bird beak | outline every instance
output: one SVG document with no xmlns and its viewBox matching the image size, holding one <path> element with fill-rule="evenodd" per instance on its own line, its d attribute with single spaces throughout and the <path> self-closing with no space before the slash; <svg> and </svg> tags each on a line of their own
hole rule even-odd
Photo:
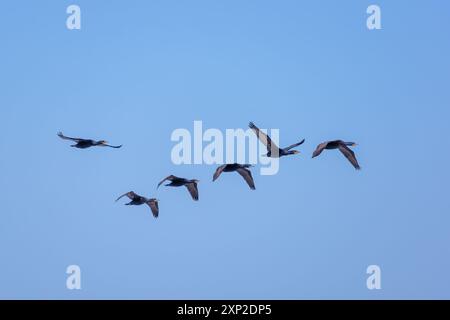
<svg viewBox="0 0 450 320">
<path fill-rule="evenodd" d="M 301 152 L 296 150 L 295 149 L 294 154 L 300 154 Z"/>
<path fill-rule="evenodd" d="M 358 146 L 358 144 L 356 143 L 354 143 L 353 146 Z"/>
</svg>

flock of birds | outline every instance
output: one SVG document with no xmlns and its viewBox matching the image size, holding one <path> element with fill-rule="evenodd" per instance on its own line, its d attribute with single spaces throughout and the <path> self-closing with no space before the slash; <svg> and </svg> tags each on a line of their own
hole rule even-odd
<svg viewBox="0 0 450 320">
<path fill-rule="evenodd" d="M 299 154 L 299 151 L 293 149 L 303 144 L 305 140 L 299 142 L 285 148 L 279 148 L 272 140 L 270 136 L 261 131 L 252 121 L 249 126 L 259 139 L 266 147 L 268 152 L 265 156 L 273 158 L 279 158 L 292 155 Z M 318 145 L 311 158 L 319 156 L 325 150 L 331 150 L 338 149 L 348 160 L 353 165 L 356 170 L 361 170 L 354 153 L 349 147 L 356 146 L 356 143 L 338 140 L 324 142 Z M 232 164 L 225 164 L 218 167 L 215 172 L 213 178 L 213 183 L 220 177 L 222 173 L 237 172 L 245 181 L 252 190 L 256 189 L 253 177 L 250 169 L 252 165 L 234 163 Z M 198 202 L 199 198 L 198 184 L 200 180 L 182 178 L 171 175 L 162 180 L 158 185 L 158 188 L 166 182 L 165 186 L 170 187 L 186 187 L 193 200 Z M 155 198 L 147 198 L 139 195 L 132 191 L 130 191 L 117 198 L 116 202 L 127 196 L 131 201 L 124 205 L 140 205 L 147 204 L 150 208 L 154 217 L 158 219 L 159 213 L 159 201 Z M 58 135 L 61 139 L 68 140 L 75 142 L 71 147 L 82 149 L 86 149 L 92 147 L 108 147 L 118 149 L 122 147 L 122 145 L 115 146 L 109 145 L 107 141 L 103 140 L 96 141 L 96 140 L 69 137 L 60 132 Z"/>
</svg>

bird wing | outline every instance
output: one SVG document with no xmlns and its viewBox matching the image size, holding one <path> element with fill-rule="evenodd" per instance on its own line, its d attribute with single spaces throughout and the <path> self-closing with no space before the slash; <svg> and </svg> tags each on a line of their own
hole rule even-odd
<svg viewBox="0 0 450 320">
<path fill-rule="evenodd" d="M 171 181 L 175 178 L 177 178 L 173 175 L 171 175 L 165 178 L 158 184 L 158 188 L 166 181 Z"/>
<path fill-rule="evenodd" d="M 339 149 L 344 156 L 348 159 L 355 168 L 356 170 L 360 170 L 360 167 L 357 160 L 355 155 L 353 151 L 347 146 L 343 144 L 339 144 Z"/>
<path fill-rule="evenodd" d="M 284 149 L 286 151 L 288 151 L 298 146 L 302 145 L 305 141 L 305 140 L 304 138 L 301 142 L 294 144 Z"/>
<path fill-rule="evenodd" d="M 197 201 L 199 200 L 199 195 L 198 190 L 197 183 L 190 183 L 185 185 L 194 200 Z"/>
<path fill-rule="evenodd" d="M 314 152 L 312 157 L 314 158 L 320 155 L 327 146 L 328 144 L 328 142 L 324 142 L 324 143 L 319 144 Z"/>
<path fill-rule="evenodd" d="M 127 197 L 132 200 L 138 195 L 132 191 L 131 191 L 129 192 L 128 192 L 122 195 L 118 198 L 117 198 L 116 202 L 123 198 L 123 197 Z"/>
<path fill-rule="evenodd" d="M 154 200 L 149 200 L 147 203 L 147 204 L 150 208 L 154 217 L 157 218 L 158 218 L 159 214 L 159 208 L 158 201 Z"/>
<path fill-rule="evenodd" d="M 250 122 L 249 127 L 254 131 L 258 138 L 266 147 L 269 152 L 272 152 L 272 148 L 275 150 L 279 150 L 278 146 L 274 143 L 273 142 L 269 136 L 263 132 L 252 122 Z"/>
<path fill-rule="evenodd" d="M 223 165 L 217 168 L 213 177 L 213 182 L 217 180 L 219 178 L 226 166 L 226 165 L 227 164 Z"/>
<path fill-rule="evenodd" d="M 236 171 L 244 178 L 244 179 L 252 190 L 254 190 L 256 189 L 255 186 L 251 171 L 247 169 L 243 168 L 241 168 Z"/>
<path fill-rule="evenodd" d="M 77 142 L 84 141 L 85 139 L 78 138 L 74 138 L 68 137 L 64 135 L 63 134 L 62 132 L 58 132 L 58 134 L 57 134 L 61 139 L 74 141 Z"/>
</svg>

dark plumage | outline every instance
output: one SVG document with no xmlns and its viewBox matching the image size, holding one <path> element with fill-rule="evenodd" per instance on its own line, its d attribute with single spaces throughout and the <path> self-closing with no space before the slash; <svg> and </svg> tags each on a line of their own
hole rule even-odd
<svg viewBox="0 0 450 320">
<path fill-rule="evenodd" d="M 140 205 L 147 204 L 150 208 L 154 217 L 158 219 L 159 213 L 159 207 L 158 200 L 153 198 L 151 199 L 146 198 L 136 194 L 135 192 L 131 191 L 119 197 L 116 201 L 116 202 L 120 200 L 120 199 L 124 197 L 128 197 L 132 201 L 124 205 Z"/>
<path fill-rule="evenodd" d="M 347 158 L 354 167 L 356 170 L 360 170 L 360 167 L 354 153 L 349 147 L 350 146 L 356 146 L 357 144 L 353 142 L 345 142 L 341 140 L 335 140 L 333 141 L 328 141 L 320 144 L 316 149 L 313 154 L 312 158 L 314 158 L 320 155 L 324 150 L 328 150 L 339 149 L 343 155 Z"/>
<path fill-rule="evenodd" d="M 73 147 L 81 149 L 84 149 L 97 146 L 101 147 L 120 148 L 123 146 L 121 145 L 119 146 L 115 146 L 109 145 L 107 141 L 102 140 L 98 141 L 88 139 L 74 138 L 64 136 L 62 132 L 59 132 L 58 135 L 61 139 L 68 140 L 76 142 L 76 144 L 70 146 Z"/>
<path fill-rule="evenodd" d="M 252 122 L 250 122 L 249 127 L 254 131 L 258 138 L 267 148 L 268 154 L 265 156 L 275 158 L 280 158 L 284 156 L 299 154 L 300 152 L 296 150 L 290 150 L 301 145 L 306 141 L 304 139 L 300 142 L 285 148 L 279 148 L 271 139 L 268 135 L 263 132 Z"/>
<path fill-rule="evenodd" d="M 170 183 L 165 185 L 165 186 L 174 187 L 178 187 L 185 186 L 188 190 L 194 201 L 199 201 L 198 182 L 200 181 L 195 179 L 191 180 L 177 177 L 173 175 L 170 175 L 164 179 L 158 184 L 158 188 L 166 181 L 170 181 Z"/>
<path fill-rule="evenodd" d="M 236 164 L 226 164 L 219 167 L 217 169 L 213 177 L 213 181 L 216 181 L 220 176 L 223 172 L 238 172 L 244 179 L 252 190 L 256 190 L 255 186 L 251 171 L 247 168 L 251 168 L 251 165 L 244 165 L 238 164 L 234 163 Z"/>
</svg>

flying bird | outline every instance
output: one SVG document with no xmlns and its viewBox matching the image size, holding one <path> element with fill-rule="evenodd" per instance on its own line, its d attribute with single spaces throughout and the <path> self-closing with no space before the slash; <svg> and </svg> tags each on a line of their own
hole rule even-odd
<svg viewBox="0 0 450 320">
<path fill-rule="evenodd" d="M 194 179 L 190 180 L 182 178 L 177 177 L 173 175 L 170 175 L 164 179 L 158 184 L 158 188 L 166 181 L 170 181 L 170 183 L 165 185 L 165 186 L 174 187 L 178 187 L 185 186 L 188 190 L 193 199 L 193 200 L 197 201 L 199 200 L 199 196 L 198 187 L 199 180 Z"/>
<path fill-rule="evenodd" d="M 88 148 L 97 146 L 102 147 L 106 147 L 115 148 L 117 149 L 122 147 L 122 145 L 116 146 L 109 145 L 107 141 L 103 140 L 97 141 L 88 139 L 74 138 L 64 136 L 62 132 L 59 132 L 58 135 L 61 139 L 68 140 L 76 142 L 76 144 L 70 146 L 81 149 L 86 149 Z"/>
<path fill-rule="evenodd" d="M 267 157 L 276 158 L 280 158 L 284 156 L 295 155 L 301 153 L 297 150 L 292 150 L 292 149 L 301 145 L 306 141 L 304 139 L 300 142 L 285 148 L 279 148 L 272 140 L 268 135 L 263 132 L 251 121 L 248 126 L 254 131 L 258 138 L 266 147 L 268 152 L 266 155 Z"/>
<path fill-rule="evenodd" d="M 123 198 L 123 197 L 127 197 L 132 201 L 124 205 L 140 205 L 147 204 L 150 208 L 154 217 L 158 219 L 159 213 L 159 207 L 158 200 L 153 198 L 151 199 L 146 198 L 136 194 L 135 192 L 131 191 L 129 192 L 124 194 L 117 199 L 116 202 Z"/>
<path fill-rule="evenodd" d="M 240 174 L 244 179 L 252 190 L 256 190 L 255 186 L 251 171 L 248 169 L 252 166 L 247 164 L 243 165 L 235 163 L 236 164 L 226 164 L 219 167 L 217 169 L 213 177 L 213 182 L 217 180 L 223 172 L 236 172 Z"/>
<path fill-rule="evenodd" d="M 360 170 L 360 167 L 354 153 L 349 147 L 353 147 L 357 145 L 356 143 L 352 142 L 345 142 L 341 140 L 336 140 L 334 141 L 329 141 L 319 144 L 315 151 L 314 152 L 312 158 L 314 158 L 320 155 L 324 150 L 328 150 L 339 149 L 343 155 L 347 158 L 354 167 L 356 170 Z"/>
</svg>

